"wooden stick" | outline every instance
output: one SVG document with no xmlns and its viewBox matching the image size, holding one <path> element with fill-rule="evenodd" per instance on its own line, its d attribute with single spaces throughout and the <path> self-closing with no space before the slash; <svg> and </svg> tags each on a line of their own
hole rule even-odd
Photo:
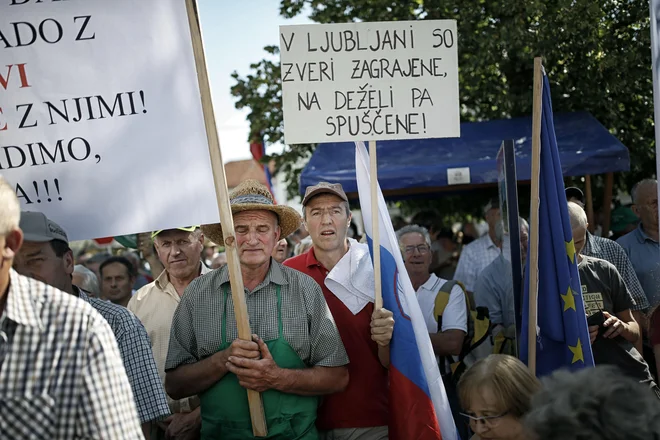
<svg viewBox="0 0 660 440">
<path fill-rule="evenodd" d="M 382 294 L 381 265 L 379 223 L 378 190 L 376 141 L 369 141 L 370 171 L 370 178 L 372 221 L 372 237 L 373 255 L 375 286 L 375 302 L 374 309 L 378 310 L 383 307 Z"/>
<path fill-rule="evenodd" d="M 534 61 L 533 108 L 532 147 L 531 194 L 530 243 L 530 277 L 528 321 L 528 366 L 532 374 L 536 375 L 536 343 L 538 280 L 539 224 L 540 160 L 541 144 L 542 93 L 543 89 L 542 60 L 539 56 Z"/>
<path fill-rule="evenodd" d="M 613 193 L 613 172 L 606 173 L 606 179 L 604 191 L 603 204 L 603 214 L 602 237 L 609 237 L 610 228 L 611 224 L 611 208 Z"/>
<path fill-rule="evenodd" d="M 585 175 L 585 192 L 586 212 L 589 226 L 588 227 L 589 232 L 593 234 L 595 230 L 595 225 L 593 207 L 593 195 L 592 190 L 591 179 L 590 175 Z"/>
<path fill-rule="evenodd" d="M 234 228 L 225 173 L 213 108 L 210 88 L 196 0 L 186 0 L 186 7 L 189 21 L 204 118 L 216 193 L 224 239 L 224 243 L 230 278 L 231 291 L 239 338 L 246 340 L 252 339 L 241 271 L 235 240 Z M 265 437 L 267 433 L 267 428 L 261 396 L 257 391 L 247 390 L 253 432 L 256 437 Z"/>
</svg>

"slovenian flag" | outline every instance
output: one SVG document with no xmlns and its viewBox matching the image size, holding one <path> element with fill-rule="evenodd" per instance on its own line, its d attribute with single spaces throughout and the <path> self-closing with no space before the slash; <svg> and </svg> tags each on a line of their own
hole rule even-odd
<svg viewBox="0 0 660 440">
<path fill-rule="evenodd" d="M 389 387 L 389 403 L 390 413 L 389 438 L 395 440 L 455 440 L 459 438 L 423 316 L 414 290 L 404 265 L 397 240 L 382 193 L 379 186 L 378 193 L 379 228 L 381 240 L 381 270 L 383 306 L 393 312 L 395 321 L 393 337 L 390 346 Z M 364 142 L 356 142 L 356 175 L 361 209 L 370 250 L 373 257 L 369 158 Z"/>
</svg>

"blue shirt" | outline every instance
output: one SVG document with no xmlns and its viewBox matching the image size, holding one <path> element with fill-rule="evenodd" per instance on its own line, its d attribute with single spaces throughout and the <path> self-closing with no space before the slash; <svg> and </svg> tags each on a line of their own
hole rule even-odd
<svg viewBox="0 0 660 440">
<path fill-rule="evenodd" d="M 515 325 L 515 314 L 513 284 L 511 270 L 511 263 L 506 260 L 502 253 L 480 273 L 475 284 L 474 297 L 476 307 L 488 307 L 491 323 L 498 324 L 508 327 Z"/>
<path fill-rule="evenodd" d="M 625 250 L 632 264 L 646 296 L 652 308 L 660 303 L 660 246 L 658 242 L 650 238 L 642 229 L 642 223 L 635 230 L 619 238 L 617 241 Z"/>
</svg>

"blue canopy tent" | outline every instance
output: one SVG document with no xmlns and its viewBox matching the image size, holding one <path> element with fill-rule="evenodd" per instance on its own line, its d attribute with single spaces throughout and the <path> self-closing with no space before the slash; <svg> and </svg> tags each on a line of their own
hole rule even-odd
<svg viewBox="0 0 660 440">
<path fill-rule="evenodd" d="M 531 117 L 461 124 L 461 138 L 388 141 L 377 142 L 378 164 L 378 179 L 385 196 L 391 199 L 408 197 L 412 195 L 461 190 L 484 186 L 496 185 L 498 178 L 496 156 L 503 140 L 514 139 L 518 181 L 531 181 L 531 144 L 532 124 Z M 629 170 L 629 153 L 626 147 L 590 114 L 585 112 L 555 114 L 555 128 L 563 173 L 567 177 L 625 171 Z M 319 145 L 301 173 L 301 194 L 310 185 L 323 181 L 341 183 L 348 195 L 357 198 L 357 188 L 355 170 L 355 147 L 353 143 L 327 143 Z M 466 185 L 448 185 L 448 171 L 455 168 L 470 168 L 470 183 Z"/>
</svg>

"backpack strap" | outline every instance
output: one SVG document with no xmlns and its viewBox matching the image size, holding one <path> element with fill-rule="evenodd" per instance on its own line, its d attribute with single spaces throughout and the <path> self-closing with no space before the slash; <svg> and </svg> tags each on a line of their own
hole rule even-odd
<svg viewBox="0 0 660 440">
<path fill-rule="evenodd" d="M 457 282 L 453 280 L 446 281 L 441 287 L 435 299 L 434 315 L 437 319 L 441 320 L 442 315 L 443 315 L 447 305 L 450 297 L 451 291 Z M 440 329 L 440 323 L 438 328 Z"/>
</svg>

